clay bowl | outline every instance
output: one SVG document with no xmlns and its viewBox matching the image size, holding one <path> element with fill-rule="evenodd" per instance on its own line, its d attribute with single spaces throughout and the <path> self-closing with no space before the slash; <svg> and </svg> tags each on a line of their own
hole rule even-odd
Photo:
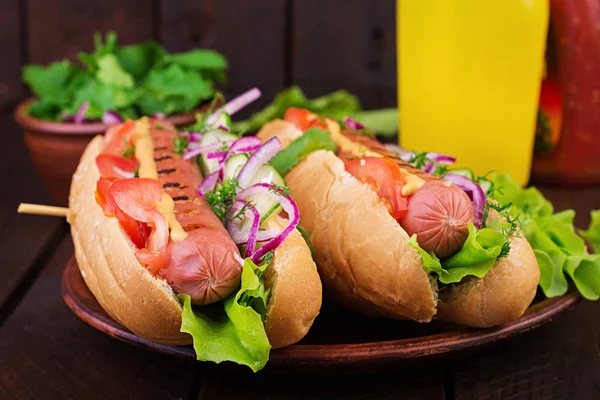
<svg viewBox="0 0 600 400">
<path fill-rule="evenodd" d="M 28 107 L 36 100 L 32 97 L 20 103 L 15 111 L 14 118 L 23 131 L 24 140 L 34 167 L 45 188 L 59 205 L 67 205 L 71 178 L 79 162 L 80 157 L 85 147 L 96 135 L 103 134 L 109 126 L 102 123 L 90 123 L 78 124 L 62 122 L 56 122 L 41 120 L 27 114 Z M 208 102 L 192 112 L 177 114 L 168 117 L 165 119 L 179 128 L 195 122 L 195 113 L 205 111 L 209 106 Z"/>
</svg>

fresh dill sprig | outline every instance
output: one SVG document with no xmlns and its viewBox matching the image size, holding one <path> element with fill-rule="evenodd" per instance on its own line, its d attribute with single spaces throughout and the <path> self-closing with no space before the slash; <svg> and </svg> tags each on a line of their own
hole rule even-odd
<svg viewBox="0 0 600 400">
<path fill-rule="evenodd" d="M 235 201 L 236 195 L 236 190 L 241 188 L 236 178 L 228 178 L 213 192 L 206 193 L 204 196 L 215 213 L 224 224 L 227 220 L 228 211 Z"/>
<path fill-rule="evenodd" d="M 181 155 L 183 155 L 187 150 L 189 143 L 189 137 L 187 136 L 177 136 L 177 137 L 173 139 L 174 149 L 174 153 Z"/>
<path fill-rule="evenodd" d="M 269 191 L 272 193 L 282 196 L 289 195 L 287 196 L 291 195 L 291 191 L 287 186 L 283 185 L 281 186 L 277 185 L 273 185 L 269 187 Z"/>
</svg>

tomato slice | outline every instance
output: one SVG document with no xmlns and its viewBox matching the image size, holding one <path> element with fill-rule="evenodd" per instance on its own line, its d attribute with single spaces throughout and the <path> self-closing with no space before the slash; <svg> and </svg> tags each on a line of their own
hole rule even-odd
<svg viewBox="0 0 600 400">
<path fill-rule="evenodd" d="M 342 156 L 340 156 L 345 165 L 346 170 L 356 178 L 370 185 L 378 194 L 381 199 L 385 201 L 390 213 L 396 220 L 400 220 L 406 213 L 408 209 L 408 200 L 401 192 L 404 181 L 399 168 L 393 161 L 381 158 L 373 157 L 366 157 L 353 159 Z"/>
<path fill-rule="evenodd" d="M 137 221 L 148 224 L 152 229 L 147 241 L 146 248 L 141 248 L 135 253 L 138 260 L 146 265 L 155 274 L 167 264 L 167 247 L 169 239 L 169 230 L 165 217 L 157 210 L 163 195 L 162 184 L 159 180 L 142 178 L 116 180 L 109 188 L 109 193 L 116 205 L 123 213 Z"/>
<path fill-rule="evenodd" d="M 103 152 L 105 154 L 110 154 L 123 157 L 124 154 L 127 149 L 133 148 L 133 144 L 135 129 L 135 122 L 132 120 L 128 120 L 121 124 L 110 127 L 105 134 L 105 146 Z"/>
<path fill-rule="evenodd" d="M 109 178 L 101 177 L 97 183 L 96 194 L 96 200 L 97 202 L 103 210 L 104 214 L 109 217 L 116 217 L 124 231 L 138 248 L 144 248 L 150 233 L 150 229 L 147 224 L 136 220 L 124 213 L 116 204 L 109 192 L 110 187 L 117 180 L 114 178 Z"/>
<path fill-rule="evenodd" d="M 139 163 L 137 159 L 128 159 L 121 156 L 110 154 L 101 154 L 96 157 L 96 164 L 102 177 L 111 178 L 133 178 L 135 171 L 138 167 Z"/>
<path fill-rule="evenodd" d="M 308 110 L 294 107 L 289 107 L 284 116 L 285 120 L 293 124 L 298 128 L 303 131 L 305 131 L 312 127 L 316 127 L 326 129 L 327 125 L 323 118 L 316 114 Z"/>
</svg>

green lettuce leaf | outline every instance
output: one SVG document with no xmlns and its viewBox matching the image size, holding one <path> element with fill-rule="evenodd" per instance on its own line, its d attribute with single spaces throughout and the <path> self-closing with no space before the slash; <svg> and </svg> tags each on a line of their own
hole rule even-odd
<svg viewBox="0 0 600 400">
<path fill-rule="evenodd" d="M 460 250 L 452 256 L 442 260 L 442 266 L 447 272 L 440 276 L 440 281 L 446 284 L 460 282 L 465 276 L 470 275 L 481 278 L 491 270 L 501 252 L 506 239 L 504 235 L 489 228 L 477 230 L 473 224 L 469 223 L 468 227 L 469 233 L 467 239 Z"/>
<path fill-rule="evenodd" d="M 331 138 L 329 132 L 318 128 L 311 128 L 302 135 L 296 139 L 288 146 L 271 159 L 270 163 L 277 171 L 283 177 L 304 158 L 313 152 L 322 149 L 336 151 L 336 144 Z"/>
<path fill-rule="evenodd" d="M 242 305 L 241 299 L 248 292 L 257 293 L 264 285 L 259 278 L 260 270 L 250 259 L 245 259 L 241 280 L 241 286 L 237 293 L 231 296 L 224 301 L 213 306 L 196 307 L 192 308 L 190 297 L 186 295 L 178 295 L 183 304 L 182 323 L 181 331 L 188 333 L 193 336 L 193 344 L 198 360 L 219 363 L 225 361 L 229 361 L 248 366 L 255 372 L 263 368 L 268 360 L 271 346 L 266 335 L 261 315 L 248 304 L 255 298 L 249 295 Z M 219 308 L 224 305 L 224 309 Z"/>
<path fill-rule="evenodd" d="M 148 42 L 135 45 L 125 46 L 117 50 L 116 54 L 119 63 L 125 71 L 133 76 L 137 80 L 144 76 L 153 68 L 163 61 L 167 53 L 161 46 L 154 42 Z"/>
<path fill-rule="evenodd" d="M 433 252 L 427 252 L 420 247 L 417 242 L 416 235 L 414 235 L 409 239 L 408 244 L 419 252 L 423 266 L 427 272 L 437 274 L 440 281 L 445 284 L 450 284 L 459 282 L 466 276 L 475 276 L 481 279 L 491 269 L 501 253 L 502 247 L 506 239 L 501 233 L 488 228 L 477 230 L 473 224 L 468 224 L 469 234 L 461 250 L 452 256 L 441 260 L 438 259 Z"/>
<path fill-rule="evenodd" d="M 386 108 L 384 109 L 360 111 L 350 116 L 355 120 L 374 131 L 381 136 L 393 136 L 398 133 L 399 123 L 399 110 L 396 108 Z"/>
<path fill-rule="evenodd" d="M 585 238 L 596 253 L 600 253 L 600 210 L 595 210 L 591 212 L 591 222 L 587 230 L 580 230 L 579 233 Z"/>
<path fill-rule="evenodd" d="M 293 86 L 282 91 L 274 98 L 273 102 L 261 110 L 255 113 L 248 119 L 243 121 L 235 122 L 233 126 L 234 130 L 250 132 L 258 131 L 265 124 L 273 120 L 283 118 L 288 108 L 293 107 L 305 108 L 319 115 L 340 119 L 346 116 L 350 116 L 361 110 L 360 102 L 358 101 L 357 97 L 344 90 L 339 90 L 323 96 L 309 100 L 303 92 L 298 86 Z"/>
<path fill-rule="evenodd" d="M 489 177 L 494 183 L 496 189 L 492 195 L 495 200 L 505 203 L 512 203 L 511 214 L 519 216 L 523 226 L 523 233 L 533 248 L 540 268 L 540 286 L 547 297 L 561 296 L 568 291 L 567 275 L 571 278 L 578 290 L 586 299 L 595 300 L 600 297 L 600 256 L 595 254 L 589 254 L 584 241 L 576 232 L 573 223 L 575 214 L 573 210 L 569 210 L 553 213 L 553 207 L 536 188 L 521 189 L 507 174 L 493 174 Z M 580 232 L 584 237 L 588 238 L 590 234 L 594 237 L 594 232 L 600 221 L 600 211 L 593 211 L 591 215 L 599 215 L 595 223 L 593 218 L 589 230 Z"/>
<path fill-rule="evenodd" d="M 408 241 L 408 245 L 416 250 L 419 254 L 424 268 L 428 273 L 433 273 L 439 276 L 447 272 L 442 268 L 440 261 L 437 257 L 433 252 L 428 252 L 421 248 L 418 243 L 416 234 L 413 234 Z"/>
</svg>

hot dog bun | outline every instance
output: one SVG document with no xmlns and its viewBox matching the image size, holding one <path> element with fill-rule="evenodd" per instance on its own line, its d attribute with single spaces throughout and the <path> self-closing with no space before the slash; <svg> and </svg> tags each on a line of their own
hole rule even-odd
<svg viewBox="0 0 600 400">
<path fill-rule="evenodd" d="M 505 323 L 522 315 L 533 299 L 539 279 L 539 269 L 530 245 L 524 238 L 516 237 L 511 239 L 512 249 L 508 256 L 495 264 L 491 271 L 482 279 L 468 278 L 464 282 L 446 287 L 438 301 L 436 279 L 426 273 L 416 250 L 407 245 L 409 236 L 390 214 L 373 189 L 367 184 L 357 180 L 345 171 L 343 162 L 331 152 L 321 150 L 313 153 L 297 165 L 285 178 L 301 212 L 301 224 L 310 232 L 320 275 L 329 295 L 346 307 L 365 314 L 401 319 L 407 318 L 426 323 L 436 316 L 442 319 L 476 327 L 487 327 Z M 257 134 L 264 141 L 277 133 L 272 129 Z"/>
<path fill-rule="evenodd" d="M 311 154 L 286 176 L 286 181 L 301 211 L 301 225 L 310 232 L 321 279 L 332 295 L 348 306 L 367 314 L 395 318 L 408 318 L 423 322 L 429 322 L 436 313 L 436 296 L 426 272 L 421 265 L 418 252 L 407 244 L 409 236 L 391 216 L 376 194 L 368 185 L 358 181 L 344 169 L 344 163 L 331 152 L 321 150 Z"/>
<path fill-rule="evenodd" d="M 68 220 L 75 247 L 75 255 L 83 277 L 90 290 L 107 313 L 118 322 L 142 338 L 157 343 L 175 345 L 183 345 L 192 343 L 190 335 L 180 332 L 182 307 L 173 291 L 165 281 L 155 277 L 139 263 L 134 254 L 136 248 L 121 228 L 117 219 L 106 217 L 96 202 L 95 195 L 96 183 L 100 176 L 95 160 L 105 146 L 103 136 L 97 136 L 86 148 L 72 180 L 69 202 Z M 285 346 L 296 342 L 304 336 L 318 314 L 321 303 L 321 285 L 308 247 L 296 230 L 274 253 L 274 261 L 265 272 L 267 288 L 271 288 L 265 329 L 273 348 Z"/>
</svg>

